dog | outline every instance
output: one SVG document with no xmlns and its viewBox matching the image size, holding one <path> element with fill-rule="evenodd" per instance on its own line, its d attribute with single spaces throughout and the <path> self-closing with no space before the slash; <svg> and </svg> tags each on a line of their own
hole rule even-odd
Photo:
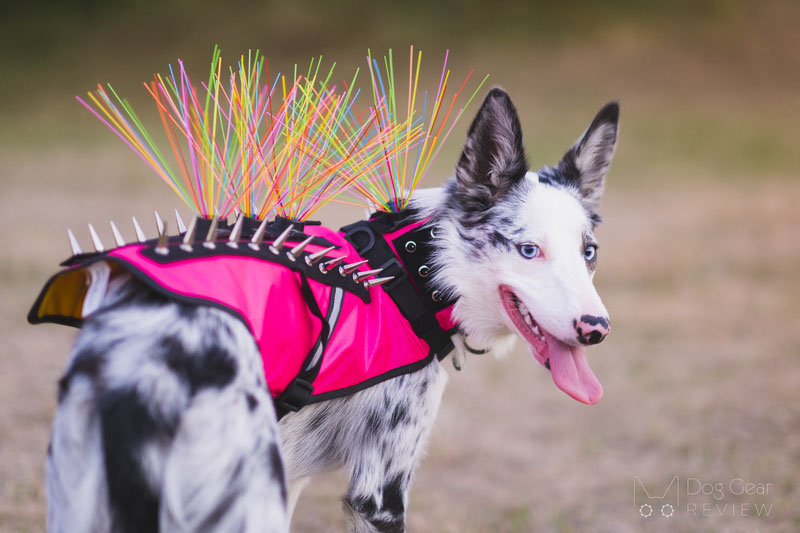
<svg viewBox="0 0 800 533">
<path fill-rule="evenodd" d="M 47 459 L 48 528 L 52 532 L 286 532 L 301 488 L 315 473 L 345 468 L 350 481 L 343 501 L 350 532 L 403 532 L 412 475 L 433 424 L 447 380 L 438 357 L 415 369 L 341 397 L 309 404 L 279 419 L 262 369 L 262 356 L 245 324 L 220 308 L 169 299 L 129 274 L 114 271 L 98 307 L 83 323 L 59 386 L 58 404 Z M 608 314 L 592 283 L 598 251 L 593 231 L 600 220 L 597 209 L 617 141 L 619 106 L 612 102 L 601 109 L 585 132 L 557 165 L 529 172 L 517 110 L 502 89 L 490 90 L 470 127 L 454 176 L 441 188 L 418 191 L 411 200 L 411 214 L 435 228 L 429 257 L 430 281 L 438 297 L 453 300 L 452 317 L 458 328 L 453 338 L 457 363 L 474 347 L 507 353 L 515 338 L 522 338 L 534 358 L 551 372 L 555 384 L 573 398 L 592 405 L 602 397 L 602 388 L 587 362 L 585 347 L 601 342 L 609 332 Z"/>
</svg>

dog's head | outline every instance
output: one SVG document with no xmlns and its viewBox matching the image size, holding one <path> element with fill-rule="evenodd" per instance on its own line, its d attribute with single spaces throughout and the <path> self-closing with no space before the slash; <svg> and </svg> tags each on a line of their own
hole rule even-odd
<svg viewBox="0 0 800 533">
<path fill-rule="evenodd" d="M 609 332 L 608 314 L 591 281 L 598 261 L 598 248 L 593 231 L 600 219 L 596 211 L 617 140 L 619 106 L 613 102 L 601 109 L 586 131 L 555 167 L 545 167 L 537 173 L 528 172 L 518 115 L 507 93 L 495 88 L 488 94 L 471 127 L 453 180 L 445 187 L 442 213 L 435 216 L 442 232 L 441 246 L 436 253 L 437 282 L 458 299 L 453 313 L 465 332 L 486 346 L 499 343 L 512 332 L 524 339 L 534 358 L 551 371 L 555 384 L 573 398 L 592 405 L 602 398 L 602 387 L 587 363 L 585 346 L 601 342 Z"/>
</svg>

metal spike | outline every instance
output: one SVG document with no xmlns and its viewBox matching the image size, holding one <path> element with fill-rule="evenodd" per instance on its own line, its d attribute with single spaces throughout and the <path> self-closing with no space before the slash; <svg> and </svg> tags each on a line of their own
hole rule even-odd
<svg viewBox="0 0 800 533">
<path fill-rule="evenodd" d="M 241 236 L 244 219 L 244 216 L 240 214 L 229 236 L 229 241 L 227 245 L 232 248 L 238 248 L 238 241 L 240 240 Z"/>
<path fill-rule="evenodd" d="M 198 217 L 195 215 L 192 219 L 190 223 L 189 228 L 185 231 L 184 235 L 180 249 L 181 249 L 187 252 L 193 252 L 193 245 L 195 241 L 196 231 L 198 221 Z"/>
<path fill-rule="evenodd" d="M 137 241 L 141 243 L 147 241 L 146 236 L 140 225 L 135 217 L 132 217 L 132 221 L 134 226 Z"/>
<path fill-rule="evenodd" d="M 360 282 L 371 276 L 379 274 L 383 269 L 373 269 L 371 270 L 356 272 L 353 274 L 353 278 L 356 283 Z"/>
<path fill-rule="evenodd" d="M 335 245 L 306 256 L 305 261 L 308 266 L 312 266 L 321 260 L 330 252 L 336 248 Z"/>
<path fill-rule="evenodd" d="M 125 246 L 126 244 L 124 239 L 116 225 L 112 220 L 110 223 L 114 240 L 117 247 Z"/>
<path fill-rule="evenodd" d="M 247 244 L 251 249 L 256 250 L 260 250 L 260 245 L 262 241 L 266 231 L 268 220 L 265 218 L 261 223 L 252 237 L 250 243 Z"/>
<path fill-rule="evenodd" d="M 175 214 L 179 233 L 184 233 L 188 230 L 187 229 L 177 209 L 175 209 Z"/>
<path fill-rule="evenodd" d="M 309 243 L 313 240 L 314 236 L 309 236 L 304 240 L 291 249 L 288 253 L 289 259 L 294 260 L 298 258 Z"/>
<path fill-rule="evenodd" d="M 218 225 L 218 219 L 216 215 L 212 217 L 208 232 L 204 241 L 203 246 L 209 249 L 214 249 L 216 245 L 215 246 L 216 233 Z"/>
<path fill-rule="evenodd" d="M 165 224 L 157 211 L 154 211 L 155 219 L 156 219 L 157 229 L 159 236 L 164 233 L 165 233 Z"/>
<path fill-rule="evenodd" d="M 340 256 L 340 257 L 329 260 L 319 265 L 319 270 L 324 274 L 325 274 L 332 269 L 345 260 L 347 256 Z"/>
<path fill-rule="evenodd" d="M 339 269 L 340 274 L 344 276 L 350 274 L 356 270 L 360 266 L 365 264 L 369 261 L 365 259 L 357 262 L 344 265 L 340 266 Z"/>
<path fill-rule="evenodd" d="M 158 239 L 157 244 L 154 250 L 157 254 L 163 255 L 167 255 L 169 252 L 168 244 L 169 244 L 167 232 L 167 223 L 164 223 L 164 231 L 160 233 Z"/>
<path fill-rule="evenodd" d="M 368 289 L 375 286 L 379 286 L 388 282 L 396 278 L 393 276 L 387 276 L 389 277 L 375 278 L 371 279 L 363 282 L 365 288 Z"/>
<path fill-rule="evenodd" d="M 88 225 L 93 245 L 96 252 L 104 252 L 104 246 L 99 236 L 92 225 L 93 224 Z"/>
<path fill-rule="evenodd" d="M 77 240 L 74 235 L 70 228 L 68 230 L 68 238 L 71 250 L 73 255 L 78 255 L 82 254 L 82 251 Z"/>
<path fill-rule="evenodd" d="M 294 229 L 294 224 L 290 224 L 273 242 L 270 246 L 270 251 L 275 254 L 279 254 L 279 248 L 287 241 L 291 234 Z"/>
</svg>

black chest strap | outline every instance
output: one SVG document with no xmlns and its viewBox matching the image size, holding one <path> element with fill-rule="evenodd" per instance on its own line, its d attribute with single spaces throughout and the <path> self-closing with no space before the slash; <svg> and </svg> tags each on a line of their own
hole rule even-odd
<svg viewBox="0 0 800 533">
<path fill-rule="evenodd" d="M 412 223 L 407 215 L 397 214 L 380 214 L 367 221 L 360 221 L 341 228 L 360 256 L 367 259 L 371 268 L 382 269 L 381 276 L 392 276 L 396 278 L 380 287 L 387 292 L 403 315 L 409 322 L 415 334 L 427 343 L 440 361 L 454 349 L 450 338 L 455 330 L 445 331 L 440 325 L 434 314 L 454 303 L 443 298 L 430 284 L 431 268 L 428 263 L 430 257 L 433 228 L 424 224 L 403 234 L 392 243 L 400 258 L 395 255 L 383 235 Z"/>
</svg>

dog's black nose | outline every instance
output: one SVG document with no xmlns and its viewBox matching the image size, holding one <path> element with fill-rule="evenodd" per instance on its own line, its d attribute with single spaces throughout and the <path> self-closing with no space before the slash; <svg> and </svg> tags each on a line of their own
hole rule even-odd
<svg viewBox="0 0 800 533">
<path fill-rule="evenodd" d="M 603 341 L 610 331 L 610 326 L 608 318 L 589 315 L 582 315 L 579 319 L 575 321 L 575 327 L 577 334 L 577 339 L 581 344 L 588 345 L 592 345 L 597 344 Z"/>
</svg>

